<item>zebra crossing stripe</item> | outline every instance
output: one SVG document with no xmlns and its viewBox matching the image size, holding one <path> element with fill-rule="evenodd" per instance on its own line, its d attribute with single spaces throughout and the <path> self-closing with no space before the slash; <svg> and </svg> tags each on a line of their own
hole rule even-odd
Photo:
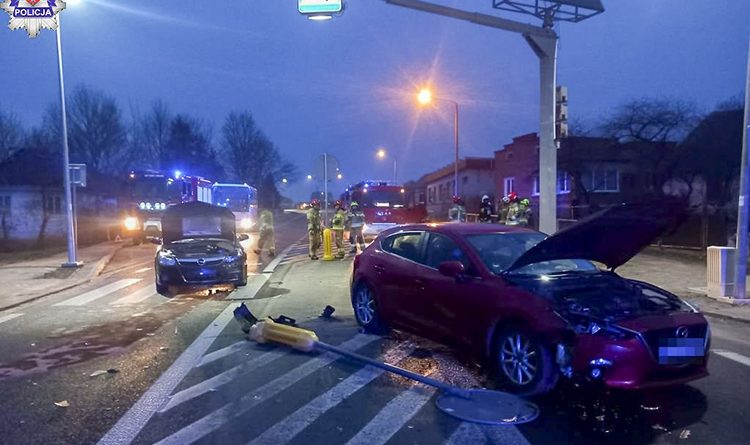
<svg viewBox="0 0 750 445">
<path fill-rule="evenodd" d="M 254 358 L 250 361 L 234 367 L 198 384 L 172 395 L 167 403 L 159 412 L 162 413 L 168 411 L 176 406 L 216 389 L 240 376 L 245 374 L 289 353 L 280 349 L 271 351 Z"/>
<path fill-rule="evenodd" d="M 23 315 L 23 313 L 13 313 L 2 316 L 0 316 L 0 323 L 3 323 L 11 320 L 14 319 Z"/>
<path fill-rule="evenodd" d="M 383 445 L 407 423 L 431 398 L 435 392 L 435 388 L 418 385 L 414 385 L 390 401 L 370 422 L 348 441 L 346 445 Z M 434 377 L 439 379 L 439 374 Z"/>
<path fill-rule="evenodd" d="M 113 293 L 119 290 L 132 285 L 141 281 L 141 279 L 122 279 L 99 288 L 61 302 L 53 305 L 54 306 L 81 306 Z"/>
<path fill-rule="evenodd" d="M 384 373 L 383 369 L 366 366 L 350 376 L 296 411 L 283 420 L 277 423 L 260 435 L 248 443 L 248 445 L 259 445 L 273 443 L 286 443 L 315 421 L 323 414 Z M 383 360 L 389 362 L 398 362 L 405 358 L 413 351 L 413 347 L 397 348 L 389 352 Z"/>
<path fill-rule="evenodd" d="M 214 351 L 203 356 L 202 360 L 195 367 L 201 367 L 216 360 L 226 357 L 233 354 L 239 350 L 243 349 L 249 343 L 244 340 L 232 344 L 224 348 Z"/>
<path fill-rule="evenodd" d="M 531 445 L 515 426 L 499 426 L 479 425 L 466 422 L 462 422 L 459 426 L 443 445 L 461 445 L 479 443 L 486 443 L 496 445 Z"/>
<path fill-rule="evenodd" d="M 173 444 L 178 445 L 192 443 L 221 428 L 225 423 L 244 414 L 256 406 L 291 386 L 303 378 L 339 359 L 339 355 L 329 352 L 310 360 L 234 401 L 229 403 L 156 443 L 160 445 Z M 376 336 L 358 334 L 354 337 L 339 346 L 349 350 L 356 350 L 380 338 Z"/>
<path fill-rule="evenodd" d="M 114 303 L 115 305 L 126 304 L 132 304 L 141 302 L 155 295 L 156 295 L 156 290 L 154 285 L 149 285 L 115 301 Z"/>
</svg>

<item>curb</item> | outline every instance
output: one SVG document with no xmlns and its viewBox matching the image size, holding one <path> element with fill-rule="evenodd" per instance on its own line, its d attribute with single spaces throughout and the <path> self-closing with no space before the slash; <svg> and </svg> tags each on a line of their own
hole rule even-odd
<svg viewBox="0 0 750 445">
<path fill-rule="evenodd" d="M 704 309 L 699 309 L 700 313 L 713 317 L 722 319 L 746 323 L 750 323 L 750 319 L 735 316 L 723 313 L 716 312 L 703 310 Z"/>
<path fill-rule="evenodd" d="M 0 308 L 0 312 L 12 309 L 38 300 L 52 295 L 66 291 L 90 282 L 101 274 L 106 267 L 111 261 L 117 252 L 123 248 L 122 244 L 116 246 L 109 254 L 99 260 L 95 266 L 89 274 L 87 278 L 78 281 L 66 286 L 34 296 L 22 301 L 6 306 Z"/>
</svg>

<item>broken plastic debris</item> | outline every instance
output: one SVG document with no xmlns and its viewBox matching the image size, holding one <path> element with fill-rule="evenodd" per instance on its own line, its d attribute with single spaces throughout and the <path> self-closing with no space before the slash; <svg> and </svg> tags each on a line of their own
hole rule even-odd
<svg viewBox="0 0 750 445">
<path fill-rule="evenodd" d="M 62 400 L 64 401 L 56 402 L 53 404 L 59 407 L 69 407 L 70 405 L 68 401 L 66 400 Z"/>
<path fill-rule="evenodd" d="M 113 374 L 121 372 L 118 369 L 114 368 L 109 368 L 106 372 L 110 374 Z"/>
<path fill-rule="evenodd" d="M 687 429 L 684 429 L 680 434 L 680 439 L 686 439 L 690 437 L 691 433 L 691 431 Z"/>
<path fill-rule="evenodd" d="M 166 347 L 163 346 L 159 348 L 161 351 L 165 351 L 169 349 L 170 348 Z"/>
<path fill-rule="evenodd" d="M 107 372 L 106 370 L 97 370 L 89 375 L 89 377 L 95 377 L 104 374 L 108 373 Z"/>
<path fill-rule="evenodd" d="M 668 429 L 658 424 L 654 424 L 656 425 L 652 425 L 652 429 L 664 431 L 668 431 Z"/>
<path fill-rule="evenodd" d="M 643 410 L 652 411 L 659 410 L 660 407 L 658 406 L 653 406 L 653 407 L 642 405 L 640 406 Z"/>
</svg>

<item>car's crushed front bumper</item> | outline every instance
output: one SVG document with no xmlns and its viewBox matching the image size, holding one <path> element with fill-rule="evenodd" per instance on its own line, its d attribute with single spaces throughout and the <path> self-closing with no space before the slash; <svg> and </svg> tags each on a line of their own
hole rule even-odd
<svg viewBox="0 0 750 445">
<path fill-rule="evenodd" d="M 615 339 L 598 335 L 582 334 L 577 337 L 571 349 L 570 369 L 573 375 L 602 383 L 608 387 L 631 390 L 637 390 L 656 387 L 678 385 L 708 376 L 707 366 L 709 342 L 704 343 L 700 352 L 692 353 L 669 362 L 659 359 L 659 352 L 654 350 L 641 334 L 625 339 Z"/>
<path fill-rule="evenodd" d="M 162 285 L 189 286 L 205 286 L 227 284 L 237 284 L 244 280 L 245 269 L 244 262 L 238 261 L 233 263 L 204 264 L 200 265 L 196 263 L 192 264 L 178 264 L 174 266 L 168 266 L 160 265 L 158 268 L 158 282 Z"/>
</svg>

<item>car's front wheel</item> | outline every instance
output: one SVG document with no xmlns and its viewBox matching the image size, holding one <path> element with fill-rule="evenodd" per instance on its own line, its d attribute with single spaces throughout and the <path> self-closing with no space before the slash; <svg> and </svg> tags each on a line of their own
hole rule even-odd
<svg viewBox="0 0 750 445">
<path fill-rule="evenodd" d="M 242 275 L 240 279 L 237 283 L 237 287 L 241 287 L 246 286 L 248 281 L 247 274 L 247 267 L 245 264 L 242 271 Z"/>
<path fill-rule="evenodd" d="M 168 285 L 164 285 L 160 284 L 157 281 L 156 285 L 156 289 L 157 293 L 163 296 L 170 296 L 169 287 Z"/>
<path fill-rule="evenodd" d="M 555 367 L 553 357 L 548 348 L 537 338 L 522 328 L 509 328 L 500 332 L 496 339 L 495 350 L 496 372 L 500 380 L 508 390 L 514 393 L 524 395 L 534 395 L 548 392 L 553 389 L 557 382 L 559 375 Z"/>
<path fill-rule="evenodd" d="M 376 296 L 371 287 L 364 283 L 360 283 L 355 288 L 352 297 L 352 303 L 357 323 L 361 326 L 368 332 L 375 334 L 384 334 L 389 330 L 382 320 L 378 311 L 378 305 Z"/>
</svg>

